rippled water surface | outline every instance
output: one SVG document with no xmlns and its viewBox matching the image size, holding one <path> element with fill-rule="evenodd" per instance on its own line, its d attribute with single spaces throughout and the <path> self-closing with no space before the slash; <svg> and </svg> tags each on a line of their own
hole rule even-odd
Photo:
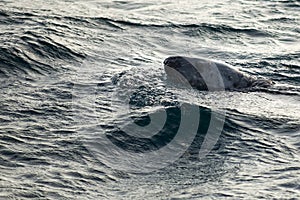
<svg viewBox="0 0 300 200">
<path fill-rule="evenodd" d="M 248 0 L 220 1 L 156 1 L 63 1 L 59 0 L 41 1 L 13 1 L 5 0 L 0 3 L 0 199 L 223 199 L 300 199 L 300 105 L 300 2 L 296 0 L 252 1 Z M 246 74 L 272 80 L 276 84 L 270 88 L 251 91 L 202 92 L 179 87 L 167 81 L 162 62 L 166 58 L 173 55 L 210 58 L 227 62 Z"/>
</svg>

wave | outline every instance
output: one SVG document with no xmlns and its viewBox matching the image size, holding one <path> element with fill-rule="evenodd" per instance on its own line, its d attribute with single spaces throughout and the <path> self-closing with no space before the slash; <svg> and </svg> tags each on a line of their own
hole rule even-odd
<svg viewBox="0 0 300 200">
<path fill-rule="evenodd" d="M 289 124 L 294 120 L 285 118 L 270 118 L 259 116 L 245 114 L 236 110 L 227 109 L 227 116 L 224 127 L 224 137 L 228 140 L 234 140 L 236 147 L 240 148 L 240 155 L 245 154 L 251 154 L 251 152 L 261 152 L 264 154 L 266 162 L 276 162 L 275 160 L 273 161 L 271 157 L 276 158 L 285 158 L 285 155 L 291 159 L 293 158 L 289 156 L 291 151 L 296 153 L 296 149 L 287 147 L 283 140 L 282 141 L 274 135 L 274 129 L 277 132 L 286 131 L 295 127 L 291 126 L 283 126 L 283 124 Z"/>
<path fill-rule="evenodd" d="M 0 73 L 5 76 L 9 76 L 9 74 L 16 74 L 20 73 L 27 74 L 33 73 L 42 74 L 46 74 L 52 71 L 57 70 L 53 64 L 53 60 L 64 60 L 62 61 L 71 60 L 75 60 L 79 58 L 84 58 L 84 55 L 76 52 L 64 45 L 55 41 L 49 37 L 40 35 L 31 31 L 27 31 L 22 35 L 17 35 L 11 40 L 9 45 L 4 45 L 0 46 Z M 17 41 L 13 45 L 13 40 Z"/>
<path fill-rule="evenodd" d="M 39 74 L 43 74 L 43 71 L 54 70 L 54 68 L 47 64 L 39 62 L 40 61 L 35 60 L 25 53 L 22 49 L 15 47 L 0 47 L 0 72 L 2 75 L 7 77 L 11 74 L 20 74 L 18 73 L 29 74 L 31 72 Z"/>
<path fill-rule="evenodd" d="M 186 32 L 184 33 L 191 34 L 196 31 L 206 31 L 210 33 L 231 33 L 229 32 L 236 33 L 241 33 L 253 36 L 261 37 L 262 36 L 271 36 L 271 34 L 266 31 L 252 28 L 236 28 L 228 25 L 222 24 L 211 24 L 207 23 L 191 24 L 177 24 L 172 22 L 162 23 L 146 23 L 137 21 L 125 20 L 114 19 L 105 17 L 99 17 L 95 18 L 90 18 L 90 20 L 97 22 L 104 22 L 108 25 L 122 29 L 122 24 L 123 26 L 136 27 L 161 28 L 168 28 L 187 29 L 191 29 L 191 32 Z"/>
<path fill-rule="evenodd" d="M 292 52 L 294 53 L 280 54 L 282 55 L 275 54 L 274 56 L 265 58 L 265 59 L 270 60 L 296 60 L 300 58 L 300 52 Z"/>
<path fill-rule="evenodd" d="M 53 24 L 43 23 L 47 17 L 45 16 L 38 16 L 35 14 L 23 12 L 17 12 L 0 10 L 0 24 L 7 26 L 0 34 L 0 76 L 5 77 L 9 77 L 13 74 L 15 75 L 24 74 L 28 75 L 32 73 L 35 74 L 49 74 L 50 72 L 58 70 L 56 63 L 75 61 L 86 57 L 85 53 L 78 52 L 69 47 L 69 43 L 64 43 L 51 36 L 58 33 L 55 32 L 56 29 Z M 68 36 L 68 33 L 62 32 L 63 36 Z M 40 18 L 42 22 L 38 22 Z M 32 24 L 38 24 L 36 26 Z"/>
<path fill-rule="evenodd" d="M 64 45 L 55 41 L 49 37 L 47 36 L 42 36 L 30 31 L 27 31 L 21 38 L 21 40 L 25 42 L 26 47 L 32 52 L 42 57 L 60 59 L 68 59 L 85 58 L 84 54 L 78 53 L 76 52 Z"/>
<path fill-rule="evenodd" d="M 214 24 L 203 23 L 199 24 L 194 24 L 180 25 L 176 25 L 177 27 L 182 28 L 186 28 L 191 29 L 185 32 L 185 33 L 189 35 L 200 34 L 204 32 L 211 33 L 220 33 L 224 34 L 231 33 L 245 34 L 256 37 L 268 37 L 272 35 L 266 31 L 256 29 L 252 28 L 236 28 L 228 25 L 220 24 Z"/>
</svg>

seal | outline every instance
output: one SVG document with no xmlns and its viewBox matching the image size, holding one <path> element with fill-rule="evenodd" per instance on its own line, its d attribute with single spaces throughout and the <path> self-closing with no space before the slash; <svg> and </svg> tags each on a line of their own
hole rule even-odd
<svg viewBox="0 0 300 200">
<path fill-rule="evenodd" d="M 194 58 L 179 56 L 172 56 L 164 60 L 164 66 L 166 74 L 168 79 L 174 82 L 179 83 L 187 82 L 192 88 L 200 90 L 218 91 L 219 90 L 240 90 L 245 88 L 260 87 L 267 88 L 274 84 L 272 81 L 265 79 L 253 77 L 245 74 L 239 71 L 232 66 L 226 63 L 202 58 Z"/>
</svg>

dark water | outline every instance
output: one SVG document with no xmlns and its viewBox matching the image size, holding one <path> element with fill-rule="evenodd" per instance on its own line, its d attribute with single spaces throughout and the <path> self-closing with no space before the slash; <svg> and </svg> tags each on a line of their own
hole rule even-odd
<svg viewBox="0 0 300 200">
<path fill-rule="evenodd" d="M 232 1 L 60 1 L 0 1 L 0 75 L 1 79 L 0 102 L 0 199 L 227 199 L 300 199 L 300 160 L 299 156 L 300 140 L 300 2 L 296 0 L 260 1 L 237 0 Z M 228 63 L 248 74 L 273 80 L 276 84 L 273 88 L 252 92 L 200 92 L 175 87 L 167 82 L 162 63 L 169 55 L 179 55 L 217 59 Z"/>
</svg>

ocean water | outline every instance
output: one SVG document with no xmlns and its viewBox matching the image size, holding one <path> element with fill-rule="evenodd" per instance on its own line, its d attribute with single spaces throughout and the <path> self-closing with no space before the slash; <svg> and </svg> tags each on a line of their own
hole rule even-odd
<svg viewBox="0 0 300 200">
<path fill-rule="evenodd" d="M 186 1 L 155 0 L 109 1 L 77 0 L 23 1 L 5 0 L 0 3 L 0 199 L 300 199 L 300 37 L 300 0 L 252 1 L 248 0 Z M 276 82 L 271 88 L 252 91 L 203 92 L 179 87 L 167 81 L 162 62 L 166 58 L 173 55 L 210 58 L 226 62 L 243 72 L 252 76 L 265 78 Z"/>
</svg>

